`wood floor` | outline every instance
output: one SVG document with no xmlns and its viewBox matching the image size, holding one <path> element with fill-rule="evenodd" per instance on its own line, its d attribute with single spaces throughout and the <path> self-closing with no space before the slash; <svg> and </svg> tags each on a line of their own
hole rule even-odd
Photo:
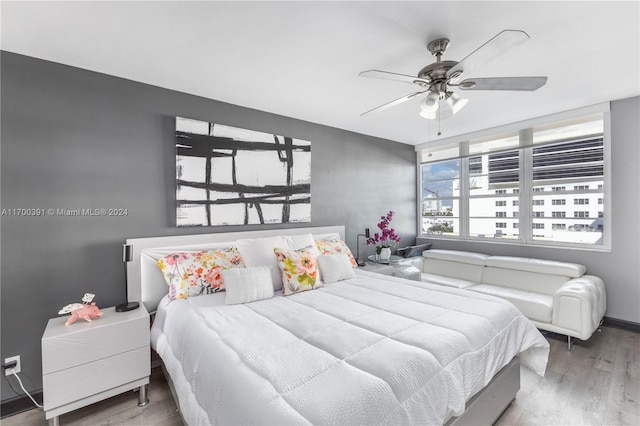
<svg viewBox="0 0 640 426">
<path fill-rule="evenodd" d="M 615 328 L 604 327 L 586 342 L 579 341 L 570 353 L 566 348 L 566 340 L 551 336 L 547 337 L 551 345 L 548 367 L 544 378 L 523 367 L 521 371 L 521 388 L 516 399 L 495 424 L 500 426 L 511 425 L 640 425 L 640 334 Z M 150 402 L 145 408 L 137 408 L 137 394 L 130 392 L 61 416 L 61 425 L 153 425 L 180 426 L 182 422 L 160 369 L 154 369 L 148 391 Z M 46 425 L 44 414 L 41 410 L 33 410 L 1 420 L 2 426 L 13 426 Z"/>
</svg>

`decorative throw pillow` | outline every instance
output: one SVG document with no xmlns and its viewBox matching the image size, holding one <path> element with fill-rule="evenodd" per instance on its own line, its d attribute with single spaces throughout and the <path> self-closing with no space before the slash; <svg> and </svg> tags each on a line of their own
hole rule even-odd
<svg viewBox="0 0 640 426">
<path fill-rule="evenodd" d="M 285 296 L 300 292 L 322 287 L 322 284 L 318 278 L 318 270 L 315 252 L 312 245 L 304 248 L 296 250 L 283 248 L 275 248 L 274 252 L 276 256 L 279 268 L 282 274 L 282 279 L 283 283 L 282 290 Z"/>
<path fill-rule="evenodd" d="M 355 278 L 355 273 L 350 260 L 344 252 L 340 254 L 322 255 L 317 257 L 317 261 L 325 283 L 332 283 L 346 279 Z"/>
<path fill-rule="evenodd" d="M 337 254 L 345 253 L 349 259 L 350 262 L 353 268 L 357 268 L 357 263 L 350 250 L 346 244 L 343 240 L 317 240 L 316 245 L 320 255 Z"/>
<path fill-rule="evenodd" d="M 272 279 L 274 290 L 280 290 L 282 287 L 282 280 L 273 251 L 275 247 L 288 247 L 283 237 L 279 236 L 272 237 L 249 239 L 237 239 L 236 246 L 246 266 L 270 266 L 272 271 Z"/>
<path fill-rule="evenodd" d="M 161 259 L 157 263 L 162 272 L 169 287 L 169 301 L 213 293 L 225 289 L 221 270 L 236 267 L 244 267 L 244 263 L 237 249 L 233 248 L 212 250 L 211 251 L 181 252 L 170 254 Z"/>
<path fill-rule="evenodd" d="M 269 298 L 274 297 L 274 291 L 271 276 L 271 269 L 267 266 L 255 266 L 255 267 L 223 269 L 222 274 L 224 280 L 225 290 L 225 305 L 246 303 Z"/>
</svg>

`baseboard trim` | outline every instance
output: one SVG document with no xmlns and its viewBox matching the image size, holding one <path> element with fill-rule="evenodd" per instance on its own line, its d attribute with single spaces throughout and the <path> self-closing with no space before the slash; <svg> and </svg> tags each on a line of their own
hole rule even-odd
<svg viewBox="0 0 640 426">
<path fill-rule="evenodd" d="M 32 409 L 37 408 L 33 403 L 29 397 L 25 395 L 21 395 L 7 400 L 0 403 L 0 419 L 15 415 Z M 43 396 L 43 391 L 32 392 L 32 395 L 37 402 L 42 406 Z"/>
<path fill-rule="evenodd" d="M 603 325 L 635 332 L 640 333 L 640 324 L 638 323 L 607 317 L 605 315 Z"/>
</svg>

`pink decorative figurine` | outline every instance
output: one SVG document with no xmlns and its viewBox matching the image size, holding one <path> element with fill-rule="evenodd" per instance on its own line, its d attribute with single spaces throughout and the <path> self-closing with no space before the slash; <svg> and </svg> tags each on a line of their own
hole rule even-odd
<svg viewBox="0 0 640 426">
<path fill-rule="evenodd" d="M 67 325 L 74 323 L 77 319 L 81 318 L 86 321 L 91 322 L 93 318 L 98 318 L 102 316 L 103 312 L 99 310 L 95 302 L 89 304 L 95 295 L 88 293 L 82 298 L 83 304 L 77 303 L 67 305 L 58 312 L 60 314 L 71 313 L 70 318 L 64 323 Z"/>
<path fill-rule="evenodd" d="M 71 324 L 80 318 L 84 319 L 86 321 L 91 322 L 93 318 L 97 318 L 102 316 L 102 310 L 101 312 L 94 301 L 91 305 L 83 305 L 80 309 L 76 309 L 71 312 L 71 317 L 65 322 L 65 326 Z"/>
</svg>

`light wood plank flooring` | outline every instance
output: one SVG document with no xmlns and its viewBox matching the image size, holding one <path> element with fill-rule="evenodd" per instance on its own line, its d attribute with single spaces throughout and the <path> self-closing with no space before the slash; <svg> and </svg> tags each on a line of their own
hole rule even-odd
<svg viewBox="0 0 640 426">
<path fill-rule="evenodd" d="M 566 340 L 553 336 L 547 336 L 551 346 L 548 368 L 544 378 L 523 367 L 521 371 L 521 388 L 516 399 L 505 412 L 496 424 L 500 426 L 511 425 L 640 425 L 640 334 L 609 327 L 604 327 L 586 342 L 579 341 L 570 353 L 566 348 Z M 150 404 L 143 408 L 137 407 L 137 394 L 130 392 L 61 416 L 61 424 L 65 426 L 106 425 L 151 425 L 180 426 L 182 423 L 165 380 L 160 369 L 153 369 L 149 391 Z M 1 420 L 2 426 L 36 426 L 46 425 L 44 414 L 41 410 L 33 410 Z"/>
</svg>

